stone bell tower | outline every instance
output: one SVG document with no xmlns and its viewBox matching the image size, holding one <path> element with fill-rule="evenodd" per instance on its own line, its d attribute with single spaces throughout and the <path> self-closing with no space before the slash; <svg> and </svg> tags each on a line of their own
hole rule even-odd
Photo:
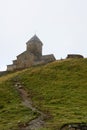
<svg viewBox="0 0 87 130">
<path fill-rule="evenodd" d="M 42 48 L 43 44 L 39 38 L 35 35 L 26 43 L 27 45 L 27 51 L 28 51 L 33 54 L 37 57 L 40 58 L 42 55 Z"/>
</svg>

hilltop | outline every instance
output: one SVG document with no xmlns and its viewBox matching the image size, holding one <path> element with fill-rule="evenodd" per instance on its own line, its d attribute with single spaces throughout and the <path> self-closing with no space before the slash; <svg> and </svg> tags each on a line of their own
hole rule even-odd
<svg viewBox="0 0 87 130">
<path fill-rule="evenodd" d="M 59 129 L 63 124 L 70 123 L 75 122 L 73 123 L 83 122 L 87 122 L 87 59 L 69 59 L 65 60 L 57 61 L 50 63 L 46 64 L 48 65 L 43 65 L 32 67 L 31 68 L 15 72 L 12 72 L 9 74 L 4 75 L 0 77 L 0 130 L 19 130 L 21 125 L 22 127 L 26 126 L 30 122 L 35 119 L 37 119 L 39 115 L 40 116 L 41 112 L 45 114 L 46 116 L 44 128 L 39 128 L 42 129 L 47 130 Z M 19 88 L 19 90 L 23 89 L 27 94 L 27 97 L 25 94 L 25 98 L 24 100 L 28 97 L 32 102 L 35 109 L 35 111 L 32 111 L 32 109 L 27 107 L 23 104 L 22 100 L 21 91 L 20 92 L 16 89 L 15 85 L 19 84 L 18 83 L 22 85 L 20 86 L 24 88 Z"/>
</svg>

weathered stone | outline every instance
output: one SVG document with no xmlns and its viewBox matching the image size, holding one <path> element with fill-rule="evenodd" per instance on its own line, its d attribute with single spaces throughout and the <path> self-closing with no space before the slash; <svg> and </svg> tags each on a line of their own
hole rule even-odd
<svg viewBox="0 0 87 130">
<path fill-rule="evenodd" d="M 68 53 L 67 58 L 84 58 L 82 55 L 78 54 L 69 54 Z"/>
<path fill-rule="evenodd" d="M 42 53 L 42 48 L 43 44 L 37 36 L 36 35 L 34 36 L 26 43 L 27 47 L 26 51 L 25 51 L 17 56 L 17 60 L 13 60 L 13 64 L 11 65 L 7 65 L 7 71 L 11 71 L 21 69 L 27 68 L 35 65 L 45 64 L 56 60 L 53 54 L 49 55 L 47 55 L 43 56 Z"/>
<path fill-rule="evenodd" d="M 59 129 L 62 130 L 87 130 L 87 123 L 73 123 L 69 124 L 65 124 Z"/>
</svg>

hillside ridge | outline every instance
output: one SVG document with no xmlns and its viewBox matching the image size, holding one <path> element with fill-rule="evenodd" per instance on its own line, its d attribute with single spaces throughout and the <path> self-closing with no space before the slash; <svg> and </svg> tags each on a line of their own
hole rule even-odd
<svg viewBox="0 0 87 130">
<path fill-rule="evenodd" d="M 31 100 L 34 106 L 34 110 L 38 110 L 43 113 L 47 116 L 47 120 L 45 120 L 45 125 L 46 127 L 39 129 L 51 130 L 58 129 L 65 124 L 76 123 L 86 123 L 87 121 L 87 69 L 87 59 L 69 59 L 65 60 L 57 61 L 47 64 L 47 65 L 38 66 L 23 70 L 4 75 L 0 77 L 0 92 L 1 90 L 0 99 L 0 123 L 0 130 L 19 130 L 19 121 L 21 125 L 22 124 L 29 124 L 29 122 L 37 118 L 40 113 L 32 111 L 31 108 L 27 108 L 26 103 L 25 103 L 25 107 L 22 103 L 23 98 L 19 96 L 19 91 L 18 93 L 17 89 L 13 86 L 18 84 L 15 83 L 20 83 L 23 85 L 23 89 L 19 84 L 20 88 L 19 86 L 20 93 L 22 92 L 26 92 L 25 95 L 25 99 L 27 95 Z M 44 125 L 43 121 L 40 122 L 42 122 L 42 126 Z M 18 80 L 15 82 L 13 81 L 16 79 Z"/>
</svg>

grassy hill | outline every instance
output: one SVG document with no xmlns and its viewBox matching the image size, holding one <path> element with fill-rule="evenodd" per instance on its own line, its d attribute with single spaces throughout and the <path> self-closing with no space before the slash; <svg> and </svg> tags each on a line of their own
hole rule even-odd
<svg viewBox="0 0 87 130">
<path fill-rule="evenodd" d="M 22 71 L 12 73 L 5 76 L 0 77 L 0 130 L 10 130 L 8 129 L 14 130 L 18 130 L 18 126 L 19 122 L 24 123 L 28 122 L 36 117 L 37 117 L 37 113 L 32 112 L 32 111 L 27 108 L 22 104 L 21 99 L 18 92 L 17 91 L 14 87 L 14 80 L 17 79 L 17 81 L 21 82 L 25 88 L 25 89 L 28 93 L 29 96 L 32 100 L 35 107 L 39 110 L 40 110 L 47 115 L 46 126 L 49 128 L 43 128 L 45 129 L 54 130 L 52 129 L 57 129 L 64 124 L 69 123 L 87 122 L 87 59 L 72 59 L 74 60 L 69 59 L 69 60 L 58 61 L 42 66 L 33 67 Z"/>
</svg>

